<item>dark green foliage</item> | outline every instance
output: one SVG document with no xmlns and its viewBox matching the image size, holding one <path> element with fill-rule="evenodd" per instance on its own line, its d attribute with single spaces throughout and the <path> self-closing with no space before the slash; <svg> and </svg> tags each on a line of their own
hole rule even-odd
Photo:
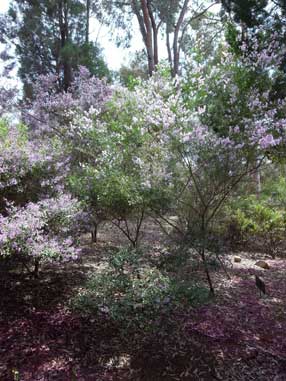
<svg viewBox="0 0 286 381">
<path fill-rule="evenodd" d="M 13 0 L 10 5 L 8 22 L 14 27 L 6 30 L 7 38 L 15 44 L 15 48 L 16 57 L 19 62 L 19 74 L 24 84 L 25 95 L 29 97 L 32 96 L 31 84 L 36 78 L 39 75 L 51 73 L 58 74 L 62 80 L 62 86 L 66 89 L 70 84 L 73 75 L 73 71 L 77 69 L 79 65 L 87 66 L 91 73 L 100 77 L 109 76 L 109 72 L 102 56 L 100 48 L 95 44 L 88 41 L 87 28 L 88 28 L 86 2 L 82 0 L 59 0 L 30 1 Z"/>
<path fill-rule="evenodd" d="M 104 77 L 111 80 L 111 74 L 105 61 L 102 54 L 102 50 L 96 43 L 91 42 L 85 43 L 81 46 L 77 47 L 78 54 L 74 62 L 76 68 L 79 64 L 88 68 L 91 74 L 99 78 L 103 78 Z"/>
<path fill-rule="evenodd" d="M 172 279 L 168 274 L 161 271 L 155 267 L 151 267 L 145 263 L 141 253 L 134 250 L 123 249 L 110 253 L 106 267 L 100 272 L 91 276 L 85 287 L 75 298 L 72 302 L 73 306 L 84 313 L 101 313 L 105 314 L 110 318 L 119 323 L 125 328 L 140 328 L 148 331 L 152 329 L 152 325 L 160 313 L 166 312 L 177 305 L 187 304 L 188 305 L 196 305 L 205 302 L 208 297 L 208 292 L 207 288 L 193 282 L 186 282 L 176 279 Z"/>
<path fill-rule="evenodd" d="M 199 283 L 195 283 L 192 279 L 191 281 L 185 281 L 179 282 L 174 280 L 171 285 L 171 292 L 175 301 L 188 305 L 192 305 L 192 306 L 196 307 L 205 303 L 209 301 L 209 289 L 205 286 Z"/>
<path fill-rule="evenodd" d="M 284 0 L 273 1 L 265 0 L 223 0 L 222 5 L 224 10 L 228 14 L 228 18 L 231 23 L 227 25 L 226 32 L 226 38 L 232 49 L 235 54 L 241 55 L 240 46 L 242 41 L 249 42 L 248 47 L 251 51 L 254 39 L 256 39 L 260 46 L 266 46 L 272 43 L 274 31 L 276 40 L 279 41 L 279 52 L 285 47 L 286 5 Z M 272 97 L 285 97 L 285 83 L 286 61 L 284 57 L 281 63 L 280 68 L 283 74 L 279 74 L 276 79 L 273 88 Z"/>
<path fill-rule="evenodd" d="M 166 271 L 177 271 L 181 268 L 185 266 L 190 258 L 190 254 L 188 249 L 187 248 L 181 246 L 172 249 L 174 250 L 170 250 L 163 254 L 160 258 L 159 267 Z"/>
<path fill-rule="evenodd" d="M 282 252 L 284 239 L 286 228 L 286 222 L 285 207 L 279 201 L 281 194 L 285 194 L 285 181 L 281 180 L 275 184 L 280 191 L 276 192 L 272 192 L 272 197 L 269 197 L 269 188 L 264 192 L 258 200 L 255 196 L 250 196 L 238 199 L 234 201 L 231 208 L 228 212 L 232 226 L 232 230 L 236 229 L 236 238 L 240 244 L 249 245 L 257 250 L 265 252 L 274 257 Z"/>
<path fill-rule="evenodd" d="M 253 27 L 258 25 L 262 23 L 268 14 L 266 8 L 268 4 L 268 0 L 222 0 L 222 4 L 224 8 L 228 13 L 233 13 L 234 21 L 238 23 L 244 23 L 248 27 Z"/>
<path fill-rule="evenodd" d="M 127 66 L 122 66 L 119 71 L 119 78 L 121 83 L 131 89 L 134 89 L 139 79 L 147 79 L 148 77 L 148 68 L 146 64 L 146 53 L 143 51 L 139 51 L 134 54 L 134 55 L 130 61 L 129 65 Z"/>
<path fill-rule="evenodd" d="M 226 24 L 225 31 L 225 37 L 229 45 L 230 51 L 236 55 L 239 56 L 241 55 L 240 44 L 238 40 L 239 40 L 239 32 L 233 23 L 229 22 Z"/>
<path fill-rule="evenodd" d="M 86 285 L 86 289 L 77 296 L 74 301 L 75 307 L 86 313 L 106 313 L 110 318 L 115 320 L 126 326 L 141 326 L 147 329 L 150 321 L 155 318 L 159 310 L 169 303 L 169 297 L 168 295 L 170 284 L 168 277 L 164 276 L 159 270 L 140 264 L 140 253 L 126 249 L 122 249 L 117 252 L 109 254 L 108 265 L 103 271 L 92 276 Z"/>
</svg>

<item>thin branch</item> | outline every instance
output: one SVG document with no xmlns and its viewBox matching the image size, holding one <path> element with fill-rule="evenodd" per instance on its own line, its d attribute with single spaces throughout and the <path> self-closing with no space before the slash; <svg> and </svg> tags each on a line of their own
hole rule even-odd
<svg viewBox="0 0 286 381">
<path fill-rule="evenodd" d="M 157 211 L 153 209 L 151 210 L 161 219 L 169 225 L 175 229 L 181 234 L 183 235 L 182 231 L 174 224 L 172 223 L 165 217 Z"/>
<path fill-rule="evenodd" d="M 203 206 L 206 207 L 206 204 L 202 194 L 200 190 L 199 183 L 198 185 L 197 180 L 193 171 L 191 163 L 188 162 L 188 168 L 190 175 L 191 179 L 192 179 L 196 189 L 196 191 L 198 195 Z M 179 148 L 179 152 L 181 155 L 183 159 L 184 157 L 182 150 L 181 152 Z"/>
<path fill-rule="evenodd" d="M 169 234 L 166 229 L 163 225 L 161 221 L 155 217 L 153 217 L 153 219 L 155 222 L 156 223 L 160 226 L 160 228 L 163 232 L 164 234 L 170 238 L 171 238 L 170 232 Z"/>
<path fill-rule="evenodd" d="M 220 200 L 207 220 L 206 223 L 207 224 L 210 222 L 217 212 L 225 200 L 232 191 L 236 185 L 240 182 L 242 178 L 248 174 L 255 173 L 262 163 L 264 161 L 265 157 L 262 157 L 261 159 L 255 167 L 248 171 L 243 172 L 236 180 L 225 193 Z"/>
<path fill-rule="evenodd" d="M 211 4 L 206 8 L 202 11 L 191 18 L 190 19 L 189 21 L 192 21 L 198 18 L 199 18 L 205 14 L 209 9 L 215 5 L 219 4 L 219 2 L 217 1 Z"/>
<path fill-rule="evenodd" d="M 117 222 L 116 220 L 112 220 L 111 223 L 117 227 L 128 239 L 132 244 L 133 246 L 134 244 L 134 242 L 132 238 L 126 231 L 126 230 L 123 229 L 120 224 L 120 220 Z"/>
</svg>

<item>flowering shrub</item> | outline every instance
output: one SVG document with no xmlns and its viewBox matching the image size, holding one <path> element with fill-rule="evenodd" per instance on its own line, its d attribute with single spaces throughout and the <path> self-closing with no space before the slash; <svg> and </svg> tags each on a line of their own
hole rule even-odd
<svg viewBox="0 0 286 381">
<path fill-rule="evenodd" d="M 27 202 L 32 201 L 36 201 L 40 198 L 49 194 L 53 195 L 63 190 L 63 180 L 68 167 L 68 162 L 62 151 L 60 142 L 52 141 L 45 139 L 37 140 L 31 138 L 27 127 L 22 124 L 18 124 L 14 125 L 3 119 L 0 123 L 0 203 L 2 213 L 5 209 L 5 198 L 9 201 L 14 202 L 18 205 L 23 205 Z"/>
<path fill-rule="evenodd" d="M 33 202 L 41 200 L 43 196 L 55 197 L 58 192 L 64 192 L 68 184 L 70 191 L 83 202 L 88 223 L 95 239 L 98 223 L 103 219 L 110 219 L 127 237 L 133 246 L 137 246 L 143 221 L 150 213 L 163 228 L 162 220 L 179 234 L 181 240 L 196 250 L 204 264 L 210 288 L 213 292 L 208 270 L 206 252 L 216 217 L 224 203 L 243 178 L 256 171 L 267 156 L 282 154 L 285 141 L 285 101 L 273 97 L 272 78 L 279 70 L 280 58 L 275 61 L 272 52 L 270 57 L 267 48 L 253 55 L 236 57 L 222 47 L 211 68 L 209 59 L 202 65 L 198 63 L 186 72 L 185 78 L 174 80 L 161 68 L 148 80 L 138 82 L 129 89 L 118 85 L 111 86 L 91 76 L 85 68 L 81 67 L 68 91 L 60 92 L 56 75 L 41 76 L 34 84 L 34 99 L 21 110 L 29 127 L 29 135 L 23 152 L 13 146 L 11 155 L 7 151 L 3 160 L 10 160 L 4 172 L 8 174 L 9 164 L 19 176 L 3 177 L 9 186 L 23 178 L 26 166 L 30 169 L 35 159 L 42 169 L 40 189 L 35 191 L 38 196 Z M 44 140 L 44 144 L 52 153 L 47 161 L 47 150 L 40 149 L 39 137 Z M 16 151 L 24 160 L 15 157 L 15 166 L 13 160 Z M 177 216 L 176 222 L 170 221 L 169 216 Z M 56 173 L 55 179 L 50 175 Z"/>
<path fill-rule="evenodd" d="M 79 137 L 83 137 L 86 131 L 90 129 L 92 125 L 92 119 L 94 115 L 98 115 L 103 111 L 105 102 L 108 100 L 111 94 L 111 89 L 105 82 L 91 75 L 85 67 L 80 67 L 69 90 L 60 92 L 58 86 L 59 78 L 53 74 L 40 76 L 33 84 L 34 100 L 25 105 L 24 112 L 24 116 L 27 123 L 33 130 L 36 136 L 44 135 L 59 136 L 66 141 L 75 142 Z"/>
<path fill-rule="evenodd" d="M 0 155 L 0 166 L 1 170 L 0 179 L 0 190 L 10 186 L 17 185 L 21 177 L 22 177 L 39 161 L 44 159 L 41 156 L 36 154 L 34 145 L 28 141 L 23 128 L 21 131 L 21 126 L 14 127 L 10 127 L 7 121 L 6 122 L 3 118 L 0 123 L 1 130 L 0 143 L 1 154 Z"/>
<path fill-rule="evenodd" d="M 79 133 L 80 138 L 78 147 L 87 155 L 81 155 L 77 164 L 73 166 L 69 181 L 73 193 L 86 203 L 86 208 L 92 222 L 95 226 L 103 219 L 109 219 L 125 234 L 134 247 L 138 241 L 143 219 L 146 215 L 150 202 L 151 188 L 156 184 L 164 169 L 162 164 L 168 149 L 161 144 L 162 138 L 162 131 L 175 121 L 175 105 L 177 101 L 174 92 L 173 85 L 157 75 L 147 83 L 140 83 L 133 91 L 120 87 L 113 88 L 113 93 L 106 101 L 103 107 L 104 112 L 99 113 L 91 109 L 90 122 L 84 134 Z M 156 103 L 152 95 L 156 93 Z M 94 158 L 90 156 L 91 151 Z"/>
<path fill-rule="evenodd" d="M 80 204 L 68 194 L 66 194 L 64 184 L 68 163 L 61 150 L 61 143 L 54 139 L 48 140 L 31 139 L 28 129 L 25 125 L 20 124 L 14 125 L 3 119 L 0 124 L 0 145 L 1 149 L 0 158 L 0 221 L 0 236 L 1 258 L 9 258 L 22 261 L 23 263 L 34 262 L 37 271 L 40 262 L 55 260 L 61 261 L 77 259 L 79 251 L 76 244 L 76 240 L 80 233 L 79 224 L 82 219 Z"/>
<path fill-rule="evenodd" d="M 15 207 L 11 205 L 8 207 L 7 216 L 0 215 L 0 245 L 2 257 L 12 256 L 17 258 L 26 262 L 33 260 L 37 263 L 41 262 L 74 260 L 78 258 L 79 250 L 76 246 L 75 226 L 80 210 L 78 202 L 67 195 L 60 195 L 56 198 L 43 200 L 36 203 L 29 202 L 25 207 Z"/>
<path fill-rule="evenodd" d="M 260 50 L 255 42 L 251 48 L 252 52 L 238 57 L 230 53 L 227 46 L 218 51 L 215 62 L 210 65 L 198 64 L 194 67 L 190 68 L 188 78 L 183 84 L 183 95 L 188 108 L 196 110 L 201 122 L 209 127 L 219 135 L 225 138 L 230 137 L 230 140 L 238 144 L 247 151 L 255 147 L 262 155 L 267 149 L 275 152 L 278 146 L 285 143 L 285 121 L 284 117 L 285 101 L 277 97 L 274 86 L 275 78 L 279 73 L 281 61 L 284 53 L 277 50 L 277 44 L 274 37 L 273 43 Z"/>
</svg>

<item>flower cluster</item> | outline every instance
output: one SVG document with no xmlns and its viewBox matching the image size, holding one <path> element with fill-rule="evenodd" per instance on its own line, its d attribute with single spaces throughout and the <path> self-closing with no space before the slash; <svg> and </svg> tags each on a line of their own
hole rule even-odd
<svg viewBox="0 0 286 381">
<path fill-rule="evenodd" d="M 59 260 L 65 261 L 78 259 L 79 250 L 76 246 L 75 236 L 74 234 L 77 217 L 80 212 L 80 207 L 77 201 L 68 195 L 60 195 L 56 198 L 46 199 L 37 203 L 30 202 L 24 207 L 9 206 L 7 216 L 0 215 L 0 245 L 2 255 L 19 255 L 30 258 L 36 258 L 44 261 Z M 69 234 L 73 234 L 72 238 Z"/>
<path fill-rule="evenodd" d="M 64 92 L 60 91 L 58 85 L 60 80 L 58 76 L 53 74 L 45 75 L 41 75 L 33 84 L 33 90 L 34 100 L 26 105 L 24 114 L 26 123 L 32 128 L 37 136 L 56 135 L 63 137 L 67 134 L 69 139 L 79 131 L 89 129 L 91 116 L 101 113 L 105 103 L 109 98 L 111 94 L 111 89 L 104 81 L 90 75 L 89 71 L 81 66 L 71 86 L 68 91 Z"/>
<path fill-rule="evenodd" d="M 241 48 L 246 55 L 242 57 L 236 57 L 226 50 L 222 53 L 217 62 L 209 68 L 202 64 L 190 69 L 190 75 L 184 85 L 186 90 L 185 95 L 187 105 L 192 111 L 192 115 L 196 115 L 200 122 L 196 128 L 201 129 L 200 124 L 206 125 L 210 132 L 215 131 L 221 142 L 239 149 L 245 147 L 252 150 L 256 150 L 258 155 L 274 147 L 285 144 L 285 116 L 286 105 L 285 100 L 276 96 L 275 91 L 272 87 L 273 79 L 279 70 L 282 54 L 277 51 L 277 43 L 274 39 L 270 45 L 260 50 L 256 42 L 249 53 L 245 41 Z"/>
</svg>

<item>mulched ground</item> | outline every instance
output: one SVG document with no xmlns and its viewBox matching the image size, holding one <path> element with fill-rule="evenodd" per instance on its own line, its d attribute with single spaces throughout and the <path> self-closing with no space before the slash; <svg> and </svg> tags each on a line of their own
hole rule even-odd
<svg viewBox="0 0 286 381">
<path fill-rule="evenodd" d="M 241 253 L 242 264 L 235 264 L 230 271 L 231 279 L 227 280 L 217 279 L 218 294 L 215 303 L 197 309 L 186 325 L 186 329 L 190 336 L 194 330 L 207 338 L 209 347 L 217 356 L 220 360 L 221 366 L 220 372 L 223 380 L 286 380 L 286 260 L 266 260 L 270 266 L 270 270 L 263 270 L 254 265 L 258 258 L 254 254 L 253 259 L 249 259 L 249 255 Z M 267 296 L 260 296 L 259 290 L 255 286 L 255 274 L 265 281 Z"/>
<path fill-rule="evenodd" d="M 23 274 L 0 272 L 0 381 L 109 381 L 132 380 L 149 381 L 190 380 L 207 381 L 211 380 L 236 381 L 240 380 L 279 381 L 286 380 L 286 260 L 266 260 L 270 265 L 270 270 L 263 270 L 254 265 L 257 258 L 241 253 L 242 262 L 234 265 L 228 269 L 232 279 L 227 279 L 222 271 L 214 275 L 217 292 L 215 300 L 204 306 L 186 311 L 175 310 L 171 313 L 158 318 L 149 334 L 141 335 L 140 330 L 119 335 L 118 328 L 104 316 L 81 317 L 71 312 L 66 306 L 69 299 L 85 281 L 88 271 L 96 271 L 102 260 L 102 254 L 108 246 L 122 243 L 119 235 L 112 229 L 106 227 L 100 235 L 98 245 L 88 248 L 82 262 L 60 267 L 47 267 L 38 280 L 31 279 Z M 253 278 L 256 273 L 265 281 L 268 294 L 264 297 L 260 297 Z M 145 237 L 151 247 L 157 245 L 157 232 L 150 226 L 146 226 Z"/>
</svg>

